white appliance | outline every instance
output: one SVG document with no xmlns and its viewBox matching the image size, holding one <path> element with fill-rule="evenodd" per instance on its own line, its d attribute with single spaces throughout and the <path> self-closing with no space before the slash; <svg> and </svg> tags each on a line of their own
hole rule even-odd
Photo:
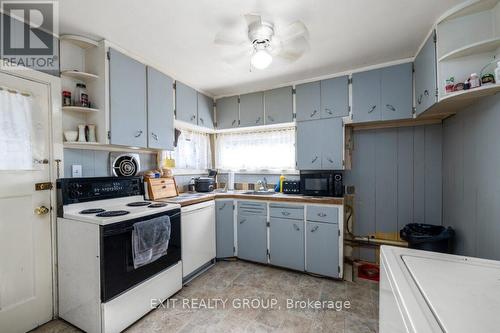
<svg viewBox="0 0 500 333">
<path fill-rule="evenodd" d="M 58 235 L 58 271 L 59 317 L 90 333 L 121 332 L 152 309 L 151 305 L 153 300 L 164 300 L 182 288 L 181 234 L 180 205 L 172 203 L 163 203 L 144 201 L 141 177 L 102 177 L 100 178 L 71 178 L 58 180 L 58 217 L 57 221 Z M 169 241 L 167 252 L 155 260 L 135 269 L 131 239 L 135 223 L 150 220 L 168 215 L 170 223 Z"/>
<path fill-rule="evenodd" d="M 215 259 L 216 255 L 215 212 L 215 200 L 209 201 L 182 207 L 181 212 L 182 217 L 181 222 L 183 277 L 186 280 L 198 270 Z"/>
<path fill-rule="evenodd" d="M 381 250 L 381 266 L 379 324 L 379 332 L 384 333 L 406 332 L 419 333 L 450 332 L 448 333 L 498 332 L 500 327 L 500 262 L 475 258 L 393 247 L 383 246 Z"/>
</svg>

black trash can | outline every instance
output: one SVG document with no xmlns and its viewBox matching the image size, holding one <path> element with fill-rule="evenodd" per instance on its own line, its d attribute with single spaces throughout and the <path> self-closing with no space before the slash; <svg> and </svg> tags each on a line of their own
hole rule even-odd
<svg viewBox="0 0 500 333">
<path fill-rule="evenodd" d="M 428 251 L 447 253 L 453 253 L 453 241 L 455 233 L 451 227 L 445 228 L 446 227 L 427 224 L 412 223 L 407 225 L 399 232 L 402 239 L 408 242 L 410 248 Z"/>
</svg>

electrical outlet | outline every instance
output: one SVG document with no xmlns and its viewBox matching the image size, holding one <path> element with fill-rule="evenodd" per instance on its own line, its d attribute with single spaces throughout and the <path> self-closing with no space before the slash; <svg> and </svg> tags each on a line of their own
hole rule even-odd
<svg viewBox="0 0 500 333">
<path fill-rule="evenodd" d="M 82 177 L 82 165 L 72 165 L 72 176 L 73 178 L 77 178 Z"/>
</svg>

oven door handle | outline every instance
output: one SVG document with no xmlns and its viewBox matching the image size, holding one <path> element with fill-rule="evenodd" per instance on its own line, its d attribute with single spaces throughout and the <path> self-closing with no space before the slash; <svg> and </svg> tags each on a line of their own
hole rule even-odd
<svg viewBox="0 0 500 333">
<path fill-rule="evenodd" d="M 120 234 L 129 232 L 133 230 L 134 228 L 134 226 L 132 225 L 127 227 L 119 229 L 107 230 L 104 231 L 103 234 L 104 237 L 109 236 L 119 235 Z M 171 218 L 169 219 L 177 218 L 181 216 L 181 214 L 182 213 L 178 212 L 172 215 L 167 215 Z"/>
</svg>

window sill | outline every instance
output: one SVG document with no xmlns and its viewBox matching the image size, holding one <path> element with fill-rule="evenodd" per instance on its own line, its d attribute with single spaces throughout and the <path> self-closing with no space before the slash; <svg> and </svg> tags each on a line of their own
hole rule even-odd
<svg viewBox="0 0 500 333">
<path fill-rule="evenodd" d="M 176 176 L 182 176 L 195 175 L 199 175 L 208 174 L 208 170 L 207 169 L 203 170 L 193 169 L 173 169 L 173 175 Z"/>
</svg>

